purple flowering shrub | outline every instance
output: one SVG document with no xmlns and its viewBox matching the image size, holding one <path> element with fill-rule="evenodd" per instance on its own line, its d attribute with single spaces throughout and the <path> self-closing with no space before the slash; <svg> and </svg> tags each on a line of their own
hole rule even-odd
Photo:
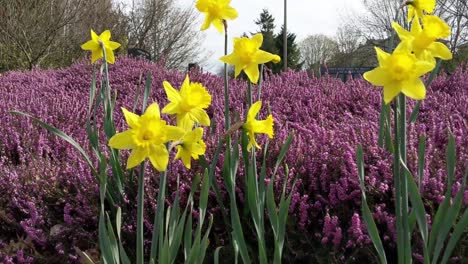
<svg viewBox="0 0 468 264">
<path fill-rule="evenodd" d="M 312 255 L 317 254 L 337 263 L 357 252 L 372 249 L 363 220 L 360 216 L 361 200 L 355 155 L 357 145 L 361 144 L 364 150 L 367 196 L 385 245 L 389 250 L 395 247 L 395 223 L 393 197 L 392 157 L 389 152 L 377 146 L 381 90 L 361 80 L 351 80 L 345 83 L 333 78 L 309 78 L 307 72 L 290 72 L 279 75 L 266 75 L 262 90 L 262 119 L 271 110 L 275 119 L 275 136 L 269 147 L 268 168 L 272 169 L 281 146 L 290 132 L 294 132 L 294 140 L 286 158 L 290 170 L 287 180 L 283 172 L 274 179 L 276 190 L 280 191 L 285 180 L 292 198 L 285 256 L 286 260 L 304 259 L 314 262 Z M 98 188 L 97 183 L 79 154 L 67 143 L 57 138 L 25 118 L 8 114 L 9 110 L 19 110 L 30 114 L 64 131 L 88 149 L 85 125 L 87 112 L 92 66 L 80 63 L 66 69 L 50 71 L 10 72 L 0 77 L 0 215 L 0 262 L 13 263 L 49 262 L 54 259 L 58 262 L 78 262 L 77 248 L 96 255 L 97 243 Z M 428 90 L 428 97 L 421 106 L 419 120 L 408 128 L 408 166 L 416 173 L 418 135 L 426 134 L 426 165 L 421 189 L 427 210 L 432 213 L 444 197 L 446 185 L 445 156 L 448 128 L 455 135 L 457 150 L 457 181 L 452 187 L 455 195 L 461 187 L 460 179 L 468 161 L 468 73 L 457 71 L 452 76 L 439 76 Z M 180 87 L 186 73 L 164 69 L 159 65 L 121 57 L 115 65 L 109 66 L 111 87 L 118 90 L 115 119 L 119 130 L 126 129 L 120 107 L 133 108 L 136 87 L 143 82 L 149 71 L 153 78 L 150 102 L 155 101 L 162 107 L 168 102 L 161 84 L 165 79 L 175 87 Z M 224 132 L 224 114 L 223 79 L 213 75 L 191 72 L 190 81 L 203 83 L 212 95 L 213 100 L 208 112 L 216 124 L 211 132 L 206 129 L 207 161 L 212 158 L 218 139 Z M 126 194 L 123 205 L 124 221 L 122 232 L 126 242 L 133 246 L 136 227 L 136 176 L 126 178 Z M 176 188 L 177 175 L 181 180 L 180 189 L 182 200 L 189 194 L 191 178 L 202 170 L 196 165 L 188 172 L 178 160 L 169 167 L 168 187 L 171 194 Z M 150 238 L 159 176 L 152 170 L 146 174 L 146 230 Z M 230 102 L 232 118 L 245 115 L 246 82 L 239 80 L 230 80 Z M 219 207 L 211 193 L 210 210 L 215 216 L 214 246 L 223 244 L 229 234 L 223 225 Z M 242 172 L 238 176 L 238 199 L 243 203 Z M 464 205 L 468 204 L 468 192 L 464 191 Z M 296 188 L 290 189 L 295 176 L 297 180 Z M 222 178 L 218 174 L 217 183 L 222 186 Z M 409 111 L 415 105 L 411 101 Z"/>
</svg>

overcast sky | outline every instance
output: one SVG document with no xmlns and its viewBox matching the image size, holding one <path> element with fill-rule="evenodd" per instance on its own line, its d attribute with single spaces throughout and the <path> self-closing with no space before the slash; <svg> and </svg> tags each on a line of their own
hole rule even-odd
<svg viewBox="0 0 468 264">
<path fill-rule="evenodd" d="M 359 12 L 361 10 L 361 0 L 324 0 L 320 1 L 306 0 L 290 0 L 287 2 L 288 20 L 288 31 L 297 34 L 297 41 L 303 40 L 306 36 L 320 33 L 331 36 L 335 35 L 336 30 L 341 23 L 344 16 L 353 12 Z M 284 0 L 232 0 L 230 5 L 238 11 L 239 15 L 237 19 L 228 22 L 229 44 L 229 54 L 232 50 L 232 38 L 240 36 L 245 32 L 256 32 L 258 27 L 254 22 L 259 16 L 263 8 L 268 9 L 275 19 L 276 29 L 277 33 L 283 23 L 283 12 Z M 210 27 L 205 33 L 205 48 L 213 54 L 205 67 L 205 70 L 216 72 L 223 64 L 217 59 L 224 55 L 224 35 L 219 33 L 214 27 Z M 181 5 L 194 5 L 196 0 L 179 0 Z M 203 21 L 203 15 L 199 18 Z"/>
<path fill-rule="evenodd" d="M 305 38 L 306 36 L 319 33 L 331 36 L 334 36 L 337 28 L 342 22 L 342 18 L 348 14 L 355 13 L 359 13 L 362 8 L 361 0 L 289 0 L 287 9 L 288 13 L 288 32 L 296 33 L 298 42 Z M 283 10 L 284 0 L 232 0 L 230 5 L 237 10 L 239 15 L 237 19 L 228 22 L 229 40 L 229 45 L 232 45 L 232 38 L 241 36 L 244 32 L 248 33 L 257 31 L 258 27 L 254 22 L 259 16 L 263 9 L 268 9 L 275 19 L 276 32 L 279 31 L 283 22 Z M 204 32 L 205 35 L 204 48 L 213 53 L 204 68 L 209 71 L 216 72 L 223 64 L 217 59 L 224 55 L 224 35 L 219 33 L 213 26 Z M 196 0 L 177 0 L 181 6 L 195 6 Z M 201 13 L 198 27 L 200 27 L 204 18 Z M 229 46 L 229 54 L 232 50 L 232 46 Z"/>
</svg>

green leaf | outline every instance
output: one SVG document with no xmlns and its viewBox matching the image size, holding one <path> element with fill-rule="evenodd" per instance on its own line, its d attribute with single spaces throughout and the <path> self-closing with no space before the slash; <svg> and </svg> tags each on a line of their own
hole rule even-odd
<svg viewBox="0 0 468 264">
<path fill-rule="evenodd" d="M 464 191 L 466 185 L 466 181 L 468 174 L 468 168 L 463 179 L 462 184 L 463 187 L 459 190 L 453 202 L 452 206 L 448 208 L 447 212 L 443 219 L 442 218 L 443 223 L 438 234 L 435 248 L 434 252 L 433 263 L 437 263 L 437 259 L 438 259 L 445 242 L 448 236 L 450 231 L 454 225 L 456 220 L 458 217 L 463 203 L 463 199 Z M 446 187 L 451 189 L 451 186 Z"/>
<path fill-rule="evenodd" d="M 219 253 L 222 247 L 222 246 L 218 247 L 217 247 L 214 254 L 214 264 L 219 264 Z"/>
<path fill-rule="evenodd" d="M 456 246 L 458 242 L 458 241 L 465 232 L 465 231 L 468 226 L 468 210 L 465 209 L 465 210 L 462 217 L 458 223 L 456 225 L 444 252 L 443 258 L 441 262 L 439 262 L 443 264 L 448 262 L 448 260 Z"/>
<path fill-rule="evenodd" d="M 409 120 L 410 123 L 415 123 L 417 119 L 419 112 L 420 106 L 422 102 L 422 100 L 419 100 L 413 109 L 413 111 L 411 113 Z"/>
<path fill-rule="evenodd" d="M 200 212 L 200 224 L 202 227 L 205 216 L 207 208 L 208 197 L 210 184 L 208 170 L 205 169 L 203 181 L 200 196 L 199 208 Z"/>
<path fill-rule="evenodd" d="M 91 170 L 94 175 L 98 175 L 95 169 L 91 160 L 83 148 L 72 138 L 60 130 L 42 121 L 41 120 L 30 115 L 19 111 L 13 111 L 10 113 L 14 114 L 27 117 L 32 119 L 35 122 L 53 134 L 66 141 L 72 145 L 76 150 L 78 150 L 87 163 Z"/>
<path fill-rule="evenodd" d="M 446 221 L 446 215 L 448 211 L 450 206 L 451 194 L 451 189 L 455 167 L 455 144 L 453 136 L 449 133 L 449 142 L 446 150 L 447 160 L 447 171 L 448 177 L 447 188 L 444 200 L 438 209 L 434 218 L 429 238 L 428 251 L 432 253 L 436 244 L 436 241 L 442 239 L 440 232 L 444 225 Z M 433 262 L 437 260 L 433 258 Z"/>
<path fill-rule="evenodd" d="M 89 257 L 89 255 L 82 251 L 78 248 L 75 247 L 75 250 L 77 253 L 81 258 L 82 259 L 84 259 L 84 263 L 82 264 L 95 264 L 91 257 Z"/>
<path fill-rule="evenodd" d="M 251 263 L 251 261 L 248 252 L 247 247 L 243 233 L 243 232 L 240 219 L 235 200 L 235 193 L 230 195 L 232 196 L 230 198 L 231 202 L 231 207 L 230 205 L 231 213 L 231 219 L 233 230 L 233 237 L 239 249 L 240 254 L 245 264 L 246 263 Z"/>
<path fill-rule="evenodd" d="M 201 243 L 200 248 L 200 250 L 198 256 L 198 263 L 203 263 L 205 257 L 206 251 L 208 247 L 208 237 L 210 233 L 212 227 L 213 221 L 213 217 L 214 216 L 210 215 L 209 224 Z"/>
<path fill-rule="evenodd" d="M 184 255 L 186 262 L 188 259 L 190 254 L 190 250 L 192 247 L 192 234 L 193 230 L 192 215 L 193 204 L 192 202 L 188 202 L 192 205 L 190 207 L 186 207 L 185 211 L 189 210 L 189 212 L 187 218 L 184 234 Z"/>
<path fill-rule="evenodd" d="M 148 72 L 145 84 L 145 88 L 143 97 L 142 110 L 142 114 L 146 109 L 148 98 L 150 94 L 151 89 L 151 85 L 152 79 L 151 74 L 152 73 Z"/>
<path fill-rule="evenodd" d="M 117 239 L 116 239 L 114 231 L 108 214 L 106 212 L 106 219 L 109 241 L 110 250 L 111 250 L 115 263 L 119 263 L 119 258 L 120 260 L 119 253 L 119 249 Z"/>
<path fill-rule="evenodd" d="M 140 74 L 138 84 L 136 88 L 134 104 L 133 107 L 132 112 L 135 113 L 139 99 L 140 95 L 141 85 L 140 87 L 142 79 L 142 74 Z"/>
<path fill-rule="evenodd" d="M 410 233 L 411 231 L 411 234 L 416 226 L 416 222 L 417 220 L 416 218 L 416 214 L 415 210 L 412 210 L 410 214 L 409 215 L 408 220 Z"/>
<path fill-rule="evenodd" d="M 92 80 L 90 88 L 89 104 L 88 107 L 88 116 L 91 112 L 91 108 L 92 109 L 96 93 L 96 78 L 94 70 L 93 71 L 92 76 Z"/>
<path fill-rule="evenodd" d="M 159 190 L 157 200 L 157 206 L 155 215 L 154 219 L 153 228 L 151 248 L 150 255 L 150 261 L 156 261 L 158 252 L 159 241 L 164 231 L 163 228 L 164 228 L 163 224 L 164 220 L 164 212 L 165 208 L 164 203 L 166 187 L 166 178 L 167 172 L 165 171 L 161 173 L 159 185 Z"/>
<path fill-rule="evenodd" d="M 385 137 L 384 131 L 385 133 L 385 128 L 386 122 L 385 124 L 386 118 L 387 106 L 382 97 L 381 104 L 381 109 L 379 117 L 379 125 L 378 142 L 378 146 L 380 147 L 384 147 L 384 135 Z"/>
<path fill-rule="evenodd" d="M 403 174 L 407 177 L 408 190 L 411 202 L 414 208 L 413 207 L 419 227 L 422 239 L 423 239 L 424 245 L 427 245 L 428 237 L 428 230 L 426 218 L 426 213 L 419 189 L 417 187 L 412 174 L 411 173 L 404 162 L 400 159 L 400 163 L 405 172 L 407 172 Z"/>
<path fill-rule="evenodd" d="M 123 245 L 121 241 L 121 222 L 122 224 L 121 217 L 121 208 L 119 207 L 117 208 L 116 221 L 116 228 L 118 241 L 119 243 L 120 259 L 123 264 L 130 264 L 131 262 L 123 247 Z"/>
<path fill-rule="evenodd" d="M 357 159 L 358 173 L 362 194 L 362 215 L 367 227 L 370 236 L 374 246 L 377 252 L 381 263 L 386 264 L 387 260 L 383 245 L 379 236 L 377 227 L 373 219 L 369 208 L 367 204 L 366 196 L 365 195 L 364 172 L 363 153 L 361 145 L 359 145 L 357 151 Z"/>
<path fill-rule="evenodd" d="M 455 148 L 455 140 L 452 134 L 450 132 L 449 135 L 449 140 L 446 152 L 447 159 L 446 161 L 446 165 L 448 180 L 448 190 L 446 191 L 449 191 L 449 187 L 453 185 L 453 180 L 455 172 L 456 153 Z M 447 194 L 451 194 L 451 191 L 450 193 Z"/>
<path fill-rule="evenodd" d="M 418 149 L 418 185 L 420 189 L 421 187 L 421 183 L 423 178 L 425 163 L 425 156 L 426 142 L 426 138 L 423 134 L 419 140 Z"/>
<path fill-rule="evenodd" d="M 285 142 L 282 146 L 276 162 L 273 174 L 272 175 L 273 178 L 275 176 L 278 169 L 285 156 L 288 151 L 293 140 L 294 134 L 291 132 Z"/>
<path fill-rule="evenodd" d="M 178 223 L 174 233 L 169 235 L 172 236 L 172 243 L 170 243 L 170 260 L 169 258 L 170 263 L 174 263 L 178 254 L 179 250 L 182 240 L 183 236 L 186 217 L 187 211 L 185 210 L 182 215 L 178 220 Z"/>
</svg>

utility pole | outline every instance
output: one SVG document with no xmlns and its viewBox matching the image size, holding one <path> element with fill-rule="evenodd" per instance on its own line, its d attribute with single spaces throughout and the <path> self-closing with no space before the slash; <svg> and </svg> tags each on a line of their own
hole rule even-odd
<svg viewBox="0 0 468 264">
<path fill-rule="evenodd" d="M 286 71 L 288 66 L 287 63 L 287 0 L 284 0 L 284 23 L 283 42 L 283 71 Z"/>
</svg>

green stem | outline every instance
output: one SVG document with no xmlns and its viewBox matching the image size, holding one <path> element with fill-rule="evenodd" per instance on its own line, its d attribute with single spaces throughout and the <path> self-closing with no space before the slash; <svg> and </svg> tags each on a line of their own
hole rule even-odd
<svg viewBox="0 0 468 264">
<path fill-rule="evenodd" d="M 263 82 L 263 74 L 264 64 L 261 64 L 260 67 L 260 72 L 258 86 L 258 95 L 257 100 L 260 100 L 261 98 L 261 94 Z"/>
<path fill-rule="evenodd" d="M 157 259 L 158 249 L 162 248 L 163 240 L 163 235 L 164 205 L 166 185 L 166 178 L 167 172 L 165 171 L 161 173 L 159 185 L 159 190 L 157 200 L 157 207 L 154 220 L 153 227 L 152 239 L 150 257 L 150 263 L 156 263 L 158 258 Z"/>
<path fill-rule="evenodd" d="M 230 125 L 229 110 L 229 95 L 228 76 L 228 68 L 226 63 L 224 63 L 224 81 L 225 109 L 225 131 L 228 131 Z M 224 22 L 225 28 L 224 26 L 225 32 L 224 39 L 225 37 L 224 44 L 224 55 L 227 55 L 228 51 L 228 39 L 227 26 L 226 22 Z"/>
<path fill-rule="evenodd" d="M 404 232 L 403 236 L 405 243 L 405 263 L 411 263 L 412 258 L 411 253 L 411 237 L 408 219 L 408 193 L 407 178 L 406 171 L 400 168 L 401 185 L 402 207 L 402 223 Z M 400 154 L 400 158 L 406 165 L 406 147 L 407 143 L 406 126 L 407 121 L 406 118 L 406 98 L 404 94 L 399 94 L 399 107 L 400 109 L 399 114 L 400 116 L 398 121 L 400 122 L 399 127 L 400 131 L 399 134 Z"/>
<path fill-rule="evenodd" d="M 144 177 L 145 167 L 144 162 L 140 166 L 140 170 L 138 178 L 138 195 L 137 202 L 138 200 L 137 207 L 137 247 L 136 251 L 137 259 L 137 264 L 144 264 L 144 227 L 143 223 L 144 219 Z"/>
<path fill-rule="evenodd" d="M 394 165 L 393 163 L 394 171 L 395 199 L 395 214 L 396 218 L 397 240 L 397 246 L 398 264 L 404 264 L 405 249 L 403 232 L 402 215 L 402 208 L 401 185 L 400 168 L 399 164 L 400 160 L 400 151 L 399 136 L 400 130 L 398 129 L 399 125 L 399 100 L 397 99 L 394 103 L 394 139 L 395 143 L 394 145 L 395 149 L 394 156 Z"/>
<path fill-rule="evenodd" d="M 248 86 L 247 97 L 247 102 L 248 106 L 247 109 L 251 109 L 249 108 L 251 107 L 253 102 L 252 101 L 252 84 L 249 80 L 248 82 Z"/>
</svg>

